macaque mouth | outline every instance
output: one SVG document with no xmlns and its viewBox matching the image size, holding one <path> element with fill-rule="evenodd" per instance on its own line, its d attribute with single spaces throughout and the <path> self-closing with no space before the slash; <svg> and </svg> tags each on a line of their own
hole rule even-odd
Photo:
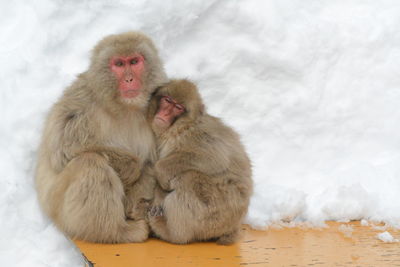
<svg viewBox="0 0 400 267">
<path fill-rule="evenodd" d="M 157 116 L 154 118 L 156 119 L 163 122 L 163 123 L 167 123 L 167 121 L 161 117 Z"/>
<path fill-rule="evenodd" d="M 122 91 L 121 89 L 121 93 L 122 97 L 127 98 L 133 98 L 139 95 L 140 93 L 140 89 L 134 89 L 136 90 L 131 89 L 129 90 L 124 90 Z"/>
</svg>

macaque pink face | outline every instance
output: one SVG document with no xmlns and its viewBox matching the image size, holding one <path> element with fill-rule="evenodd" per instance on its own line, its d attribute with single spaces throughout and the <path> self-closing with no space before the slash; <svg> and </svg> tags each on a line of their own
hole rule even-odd
<svg viewBox="0 0 400 267">
<path fill-rule="evenodd" d="M 165 128 L 170 126 L 178 116 L 185 112 L 185 107 L 181 104 L 177 103 L 175 100 L 168 96 L 163 96 L 161 99 L 159 104 L 159 108 L 156 115 L 155 114 L 154 122 L 157 126 Z"/>
<path fill-rule="evenodd" d="M 142 76 L 144 69 L 144 57 L 139 54 L 135 54 L 130 56 L 115 56 L 111 58 L 110 63 L 110 69 L 115 75 L 117 79 L 118 83 L 118 89 L 122 98 L 133 98 L 139 95 L 142 87 Z"/>
</svg>

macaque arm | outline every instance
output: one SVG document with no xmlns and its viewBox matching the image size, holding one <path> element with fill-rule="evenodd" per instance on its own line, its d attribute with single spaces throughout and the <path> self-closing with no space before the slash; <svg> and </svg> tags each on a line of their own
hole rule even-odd
<svg viewBox="0 0 400 267">
<path fill-rule="evenodd" d="M 124 185 L 125 186 L 129 186 L 136 182 L 139 178 L 142 170 L 142 165 L 137 157 L 126 151 L 118 148 L 109 147 L 105 146 L 92 146 L 85 149 L 81 152 L 94 152 L 101 155 L 106 158 L 109 164 L 117 173 Z"/>
<path fill-rule="evenodd" d="M 105 146 L 97 146 L 92 131 L 94 128 L 83 111 L 76 111 L 60 109 L 63 112 L 54 113 L 50 119 L 56 122 L 45 130 L 46 135 L 45 145 L 48 146 L 48 151 L 53 151 L 49 158 L 51 164 L 56 171 L 61 171 L 70 160 L 79 155 L 86 152 L 94 152 L 103 156 L 108 160 L 110 165 L 117 173 L 125 185 L 129 185 L 133 183 L 139 178 L 141 166 L 137 157 L 121 149 L 113 148 Z"/>
<path fill-rule="evenodd" d="M 53 111 L 48 118 L 48 122 L 46 128 L 44 129 L 43 144 L 43 151 L 51 151 L 52 153 L 48 155 L 50 165 L 56 172 L 61 172 L 68 162 L 73 158 L 78 155 L 78 151 L 88 142 L 90 136 L 90 132 L 80 130 L 83 128 L 88 128 L 89 123 L 86 117 L 81 112 L 64 107 L 61 103 L 53 107 Z"/>
<path fill-rule="evenodd" d="M 159 184 L 163 190 L 170 191 L 175 189 L 171 187 L 171 180 L 176 179 L 179 174 L 183 172 L 187 169 L 190 168 L 189 164 L 190 160 L 185 159 L 184 154 L 186 154 L 181 152 L 179 153 L 174 153 L 160 160 L 155 164 L 156 178 Z"/>
<path fill-rule="evenodd" d="M 157 180 L 162 188 L 169 191 L 175 189 L 172 181 L 179 178 L 184 172 L 191 171 L 195 171 L 210 175 L 222 172 L 226 170 L 230 160 L 224 155 L 220 155 L 213 150 L 209 152 L 198 149 L 196 152 L 182 151 L 174 153 L 158 161 L 155 165 Z"/>
</svg>

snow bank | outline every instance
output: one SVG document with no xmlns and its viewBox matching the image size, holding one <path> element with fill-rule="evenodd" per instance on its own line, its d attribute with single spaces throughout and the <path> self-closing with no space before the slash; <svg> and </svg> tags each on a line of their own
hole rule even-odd
<svg viewBox="0 0 400 267">
<path fill-rule="evenodd" d="M 79 254 L 39 211 L 32 180 L 36 151 L 44 117 L 48 109 L 75 76 L 86 69 L 91 47 L 105 35 L 130 30 L 140 30 L 151 36 L 159 48 L 168 73 L 172 77 L 187 77 L 198 83 L 210 113 L 220 117 L 240 132 L 253 162 L 255 189 L 246 221 L 258 229 L 282 221 L 320 223 L 324 220 L 341 220 L 364 219 L 372 221 L 384 221 L 388 225 L 400 227 L 400 131 L 400 48 L 400 4 L 397 0 L 366 1 L 259 0 L 249 1 L 193 1 L 129 0 L 69 1 L 52 0 L 22 1 L 1 1 L 0 8 L 0 106 L 1 115 L 0 136 L 0 235 L 0 261 L 9 266 L 82 266 Z"/>
</svg>

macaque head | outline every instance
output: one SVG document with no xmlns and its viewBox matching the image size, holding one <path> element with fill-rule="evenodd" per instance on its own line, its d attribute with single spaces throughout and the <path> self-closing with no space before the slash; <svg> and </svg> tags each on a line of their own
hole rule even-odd
<svg viewBox="0 0 400 267">
<path fill-rule="evenodd" d="M 145 107 L 148 103 L 150 96 L 157 87 L 166 82 L 166 76 L 160 59 L 153 43 L 150 39 L 141 33 L 133 32 L 129 32 L 117 35 L 111 35 L 105 38 L 94 48 L 90 70 L 89 71 L 90 81 L 95 83 L 94 89 L 101 99 L 109 99 L 129 105 L 136 106 L 141 108 Z"/>
<path fill-rule="evenodd" d="M 174 125 L 186 125 L 202 116 L 204 112 L 204 107 L 196 86 L 191 82 L 187 80 L 173 80 L 159 89 L 152 100 L 153 109 L 152 113 L 154 114 L 152 124 L 154 129 L 158 131 L 167 129 Z"/>
<path fill-rule="evenodd" d="M 142 79 L 144 68 L 144 57 L 140 54 L 133 54 L 128 56 L 113 56 L 110 60 L 110 69 L 114 74 L 117 80 L 117 87 L 121 97 L 129 99 L 129 98 L 133 98 L 139 95 L 142 88 Z"/>
<path fill-rule="evenodd" d="M 159 107 L 157 112 L 154 118 L 154 123 L 158 125 L 159 127 L 163 128 L 167 128 L 171 126 L 175 120 L 185 112 L 185 107 L 183 104 L 177 103 L 175 99 L 174 99 L 170 96 L 166 95 L 162 95 L 159 101 Z"/>
</svg>

